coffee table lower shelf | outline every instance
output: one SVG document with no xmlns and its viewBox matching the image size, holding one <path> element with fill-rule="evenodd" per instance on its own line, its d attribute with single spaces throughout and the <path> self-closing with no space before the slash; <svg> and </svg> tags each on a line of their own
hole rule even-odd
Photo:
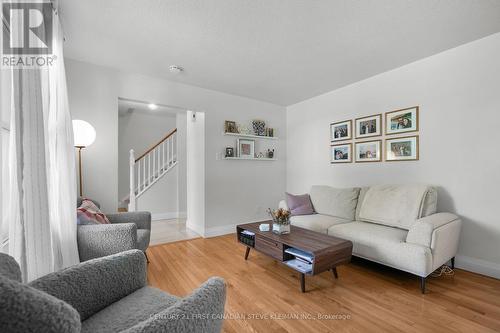
<svg viewBox="0 0 500 333">
<path fill-rule="evenodd" d="M 309 274 L 303 273 L 297 270 L 296 270 L 300 275 L 300 288 L 302 293 L 306 292 L 305 291 L 305 276 L 308 275 L 315 275 L 313 274 Z M 336 266 L 335 266 L 331 268 L 332 273 L 335 279 L 338 279 L 338 274 Z M 247 246 L 246 248 L 245 257 L 244 255 L 245 260 L 248 260 L 249 252 L 250 254 L 251 247 Z M 287 265 L 287 267 L 291 267 Z"/>
</svg>

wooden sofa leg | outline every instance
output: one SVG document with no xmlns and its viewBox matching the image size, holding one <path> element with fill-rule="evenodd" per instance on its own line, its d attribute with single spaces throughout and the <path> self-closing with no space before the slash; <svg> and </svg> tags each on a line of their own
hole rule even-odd
<svg viewBox="0 0 500 333">
<path fill-rule="evenodd" d="M 426 278 L 424 277 L 420 277 L 421 281 L 420 279 L 420 286 L 422 294 L 425 294 L 425 290 Z"/>
<path fill-rule="evenodd" d="M 455 257 L 451 258 L 451 268 L 454 269 L 455 267 Z"/>
<path fill-rule="evenodd" d="M 146 258 L 148 264 L 149 262 L 150 264 L 150 261 L 146 252 L 145 250 L 144 253 L 144 254 Z"/>
</svg>

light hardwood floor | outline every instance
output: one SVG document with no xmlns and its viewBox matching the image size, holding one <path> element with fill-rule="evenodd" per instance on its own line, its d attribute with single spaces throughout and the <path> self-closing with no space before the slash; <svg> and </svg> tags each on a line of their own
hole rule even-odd
<svg viewBox="0 0 500 333">
<path fill-rule="evenodd" d="M 150 261 L 148 268 L 148 278 L 151 285 L 178 296 L 185 296 L 210 277 L 216 275 L 225 278 L 227 286 L 226 315 L 234 318 L 224 320 L 223 332 L 468 332 L 500 332 L 500 281 L 457 269 L 453 277 L 428 278 L 427 295 L 420 294 L 418 279 L 412 275 L 359 259 L 354 259 L 352 263 L 338 268 L 339 280 L 334 280 L 330 271 L 306 279 L 307 293 L 300 293 L 298 274 L 276 261 L 254 251 L 250 253 L 248 261 L 244 260 L 245 247 L 237 243 L 235 234 L 207 239 L 196 239 L 155 246 L 148 250 Z M 301 320 L 293 318 L 295 316 L 306 318 Z M 331 318 L 319 318 L 321 314 Z M 340 315 L 336 320 L 332 315 Z"/>
</svg>

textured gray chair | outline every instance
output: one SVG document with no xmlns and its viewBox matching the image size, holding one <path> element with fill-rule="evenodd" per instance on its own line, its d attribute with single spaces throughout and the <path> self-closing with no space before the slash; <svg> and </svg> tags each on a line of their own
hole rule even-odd
<svg viewBox="0 0 500 333">
<path fill-rule="evenodd" d="M 150 242 L 151 226 L 151 216 L 150 212 L 123 212 L 125 213 L 106 214 L 111 224 L 87 225 L 79 225 L 77 234 L 78 238 L 78 245 L 80 261 L 84 261 L 109 255 L 132 249 L 137 249 L 142 250 L 145 254 Z M 77 208 L 81 205 L 82 199 L 78 197 Z M 97 201 L 92 200 L 99 208 L 101 207 Z"/>
<path fill-rule="evenodd" d="M 44 332 L 48 333 L 79 332 L 125 332 L 129 333 L 148 332 L 198 332 L 202 333 L 220 332 L 223 321 L 225 298 L 225 286 L 222 278 L 211 278 L 189 296 L 181 298 L 170 295 L 160 290 L 146 286 L 146 262 L 144 254 L 138 250 L 132 250 L 88 261 L 42 277 L 28 284 L 21 283 L 21 271 L 13 258 L 5 254 L 0 254 L 0 333 L 27 332 Z"/>
</svg>

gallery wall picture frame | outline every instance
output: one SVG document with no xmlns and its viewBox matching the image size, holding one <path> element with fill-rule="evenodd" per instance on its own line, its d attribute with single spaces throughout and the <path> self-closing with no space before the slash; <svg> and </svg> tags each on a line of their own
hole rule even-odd
<svg viewBox="0 0 500 333">
<path fill-rule="evenodd" d="M 358 118 L 356 118 L 354 122 L 355 126 L 355 138 L 358 139 L 364 139 L 364 138 L 380 136 L 382 135 L 382 113 Z"/>
<path fill-rule="evenodd" d="M 331 164 L 344 163 L 351 163 L 353 162 L 352 153 L 352 143 L 345 143 L 343 144 L 339 144 L 331 145 Z"/>
<path fill-rule="evenodd" d="M 255 140 L 243 139 L 238 139 L 237 141 L 238 153 L 238 157 L 251 159 L 255 158 Z"/>
<path fill-rule="evenodd" d="M 414 135 L 412 136 L 398 137 L 386 139 L 385 142 L 385 161 L 391 162 L 396 161 L 415 161 L 419 160 L 419 135 Z"/>
<path fill-rule="evenodd" d="M 352 120 L 348 120 L 339 122 L 331 123 L 330 126 L 330 130 L 331 142 L 344 141 L 353 139 L 352 138 Z"/>
<path fill-rule="evenodd" d="M 355 143 L 355 150 L 354 155 L 356 163 L 377 162 L 382 162 L 382 140 L 373 140 L 371 141 L 364 141 Z"/>
<path fill-rule="evenodd" d="M 419 131 L 419 106 L 415 106 L 413 107 L 407 108 L 391 111 L 385 113 L 385 135 L 391 135 L 398 134 L 402 133 L 415 132 Z"/>
</svg>

